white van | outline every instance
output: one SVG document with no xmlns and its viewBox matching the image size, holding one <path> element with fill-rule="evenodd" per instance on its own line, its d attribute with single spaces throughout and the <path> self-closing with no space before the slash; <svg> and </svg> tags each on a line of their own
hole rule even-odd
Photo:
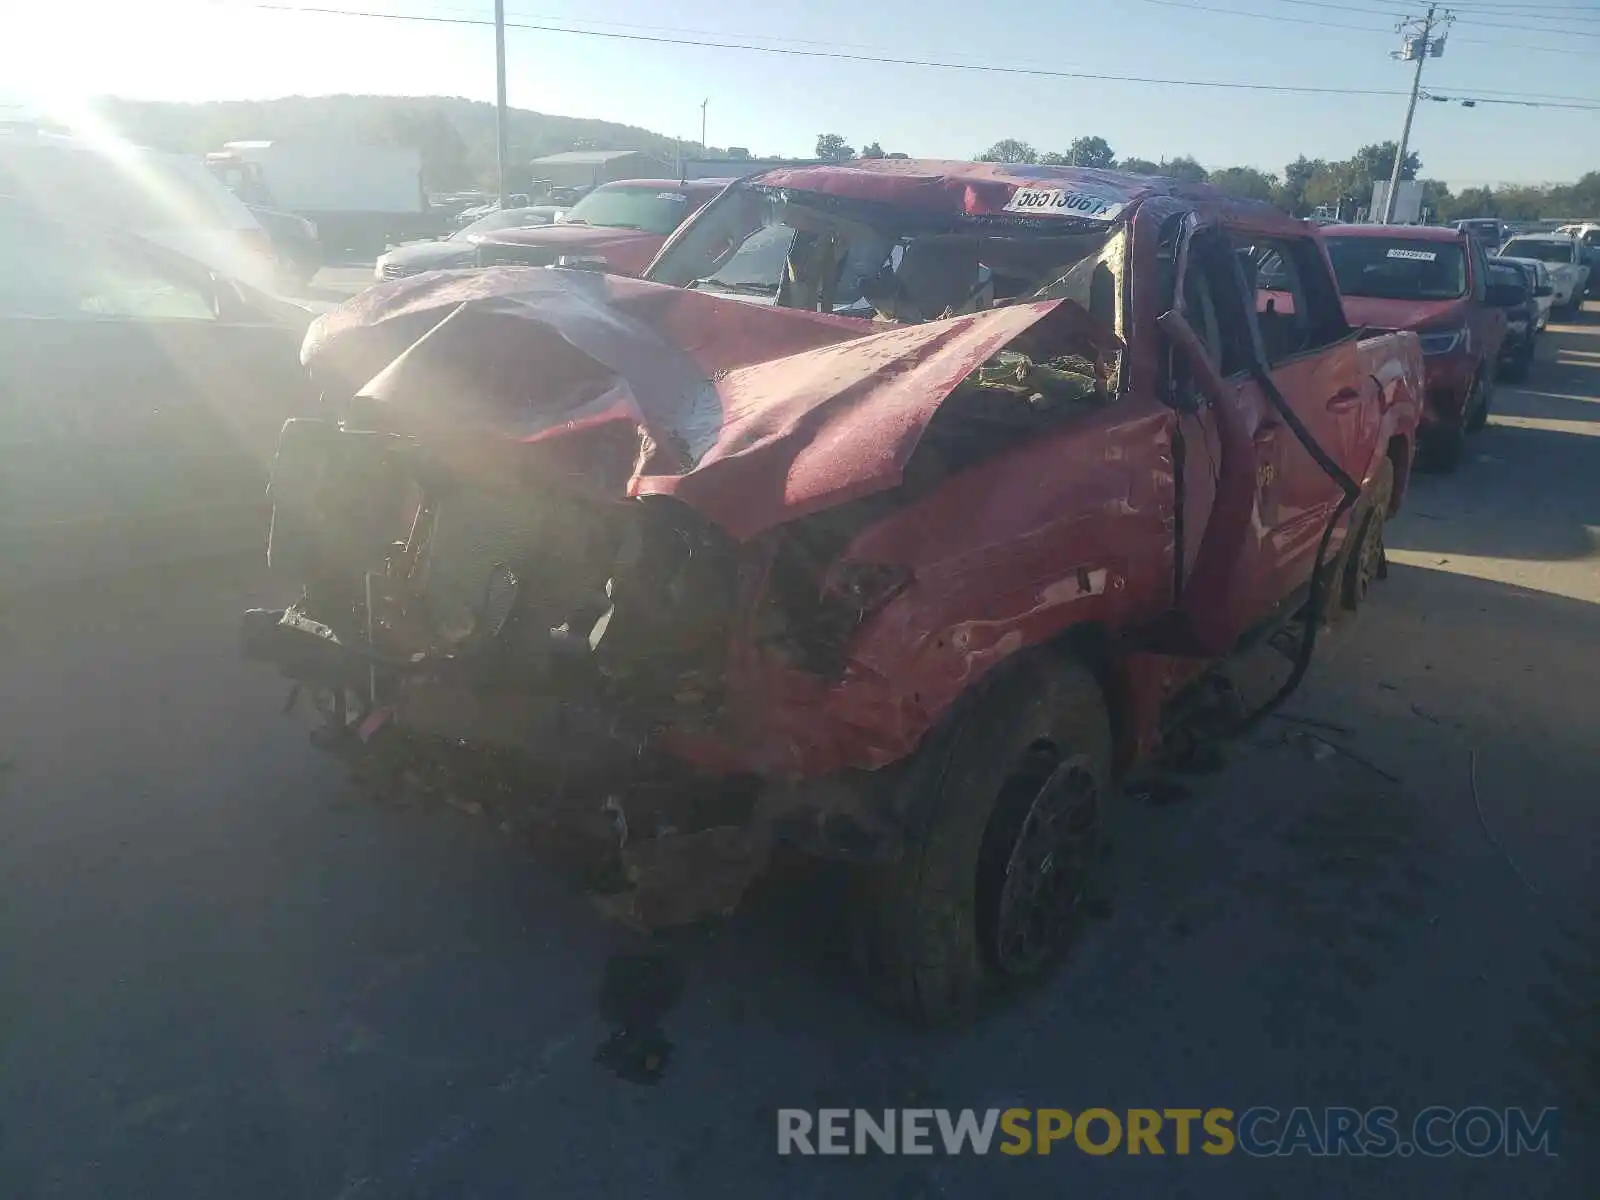
<svg viewBox="0 0 1600 1200">
<path fill-rule="evenodd" d="M 223 274 L 270 291 L 274 290 L 274 253 L 269 238 L 249 210 L 206 169 L 200 159 L 148 150 L 123 141 L 91 139 L 44 131 L 30 126 L 0 126 L 0 196 L 11 196 L 58 220 L 85 222 L 134 232 Z"/>
</svg>

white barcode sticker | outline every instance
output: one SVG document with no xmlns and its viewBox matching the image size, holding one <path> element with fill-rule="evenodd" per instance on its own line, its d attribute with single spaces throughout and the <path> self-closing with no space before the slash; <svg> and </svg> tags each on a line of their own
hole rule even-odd
<svg viewBox="0 0 1600 1200">
<path fill-rule="evenodd" d="M 1387 251 L 1387 257 L 1391 259 L 1398 259 L 1414 261 L 1424 261 L 1431 262 L 1437 260 L 1437 252 L 1397 248 L 1392 248 Z"/>
<path fill-rule="evenodd" d="M 1036 188 L 1018 188 L 1005 207 L 1005 211 L 1032 214 L 1043 214 L 1086 218 L 1109 221 L 1115 218 L 1122 210 L 1124 204 L 1090 194 L 1067 190 Z"/>
<path fill-rule="evenodd" d="M 661 192 L 657 194 L 657 199 L 666 201 L 677 202 L 685 202 L 687 198 L 684 194 L 671 192 Z"/>
</svg>

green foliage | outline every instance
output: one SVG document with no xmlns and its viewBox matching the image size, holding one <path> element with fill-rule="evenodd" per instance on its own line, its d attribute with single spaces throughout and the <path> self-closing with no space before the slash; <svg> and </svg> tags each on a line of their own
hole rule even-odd
<svg viewBox="0 0 1600 1200">
<path fill-rule="evenodd" d="M 1226 193 L 1239 198 L 1271 202 L 1275 201 L 1281 189 L 1277 176 L 1251 167 L 1231 167 L 1209 173 L 1209 182 Z"/>
<path fill-rule="evenodd" d="M 853 147 L 847 144 L 843 136 L 835 133 L 818 134 L 815 147 L 815 158 L 831 162 L 841 162 L 857 157 Z"/>
<path fill-rule="evenodd" d="M 1071 165 L 1096 168 L 1109 168 L 1115 165 L 1115 153 L 1104 137 L 1094 136 L 1084 136 L 1074 139 L 1069 148 L 1068 155 Z"/>
<path fill-rule="evenodd" d="M 1033 164 L 1039 162 L 1039 156 L 1034 147 L 1025 142 L 1008 138 L 997 142 L 977 156 L 978 161 L 985 161 L 1015 164 Z"/>
<path fill-rule="evenodd" d="M 1181 156 L 1171 159 L 1163 159 L 1157 169 L 1156 174 L 1188 183 L 1202 183 L 1208 180 L 1209 174 L 1206 169 L 1190 156 Z"/>
</svg>

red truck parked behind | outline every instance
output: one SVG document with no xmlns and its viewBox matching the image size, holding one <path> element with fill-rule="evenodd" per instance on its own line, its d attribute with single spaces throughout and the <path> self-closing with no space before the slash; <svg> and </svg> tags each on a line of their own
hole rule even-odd
<svg viewBox="0 0 1600 1200">
<path fill-rule="evenodd" d="M 1341 225 L 1322 229 L 1350 321 L 1374 329 L 1406 329 L 1418 332 L 1427 368 L 1421 436 L 1421 463 L 1442 470 L 1453 470 L 1461 457 L 1465 435 L 1483 429 L 1490 411 L 1500 352 L 1508 328 L 1502 304 L 1493 303 L 1486 252 L 1481 241 L 1461 229 L 1423 226 Z"/>
<path fill-rule="evenodd" d="M 731 182 L 727 179 L 701 179 L 684 182 L 665 180 L 629 180 L 602 185 L 584 197 L 557 222 L 551 225 L 491 231 L 475 239 L 478 266 L 510 264 L 572 266 L 638 276 L 650 263 L 670 234 Z"/>
<path fill-rule="evenodd" d="M 1119 772 L 1153 748 L 1219 657 L 1323 603 L 1355 607 L 1383 566 L 1382 527 L 1405 493 L 1419 412 L 1422 360 L 1412 333 L 1360 337 L 1348 327 L 1320 240 L 1309 225 L 1216 192 L 1096 170 L 884 160 L 772 170 L 734 185 L 673 237 L 642 281 L 583 271 L 504 268 L 383 283 L 318 322 L 304 353 L 330 404 L 329 417 L 286 426 L 274 476 L 270 563 L 306 585 L 297 605 L 246 614 L 246 652 L 276 664 L 319 698 L 328 743 L 456 789 L 552 831 L 583 830 L 605 846 L 610 909 L 643 924 L 670 924 L 733 905 L 779 840 L 859 864 L 858 957 L 882 997 L 918 1018 L 948 1017 L 996 986 L 1032 978 L 1065 947 Z M 1246 284 L 1269 260 L 1278 308 Z M 1318 622 L 1304 622 L 1302 669 Z"/>
</svg>

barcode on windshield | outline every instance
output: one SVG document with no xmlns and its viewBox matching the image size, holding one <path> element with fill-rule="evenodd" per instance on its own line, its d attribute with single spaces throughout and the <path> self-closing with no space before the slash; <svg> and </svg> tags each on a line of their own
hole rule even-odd
<svg viewBox="0 0 1600 1200">
<path fill-rule="evenodd" d="M 1387 251 L 1387 258 L 1396 259 L 1433 262 L 1438 258 L 1436 252 L 1410 249 L 1392 248 Z"/>
</svg>

